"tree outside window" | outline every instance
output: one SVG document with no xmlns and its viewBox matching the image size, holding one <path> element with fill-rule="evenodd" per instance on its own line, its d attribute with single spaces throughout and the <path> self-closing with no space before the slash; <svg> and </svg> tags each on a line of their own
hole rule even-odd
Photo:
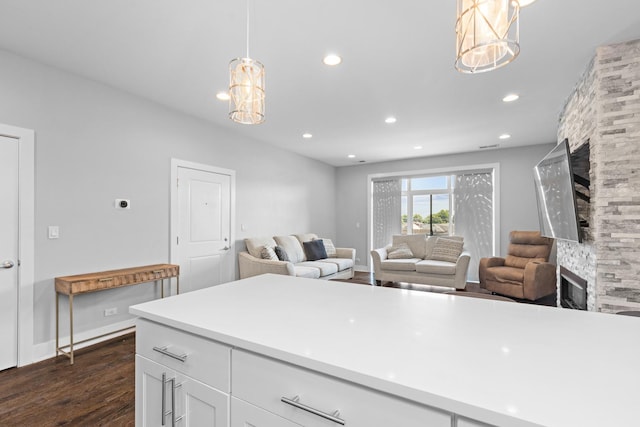
<svg viewBox="0 0 640 427">
<path fill-rule="evenodd" d="M 449 176 L 435 176 L 433 177 L 420 177 L 403 179 L 402 188 L 403 188 L 401 201 L 402 207 L 401 225 L 403 234 L 449 235 L 451 230 L 449 226 L 451 206 L 451 180 Z M 409 227 L 408 219 L 410 215 L 412 220 Z"/>
</svg>

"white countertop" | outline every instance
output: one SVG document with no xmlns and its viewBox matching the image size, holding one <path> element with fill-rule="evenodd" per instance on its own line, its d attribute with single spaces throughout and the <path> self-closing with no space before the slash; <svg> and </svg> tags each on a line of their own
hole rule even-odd
<svg viewBox="0 0 640 427">
<path fill-rule="evenodd" d="M 508 426 L 639 426 L 640 420 L 640 318 L 422 292 L 275 275 L 262 275 L 172 297 L 132 306 L 130 313 L 241 348 L 259 353 L 492 424 Z"/>
</svg>

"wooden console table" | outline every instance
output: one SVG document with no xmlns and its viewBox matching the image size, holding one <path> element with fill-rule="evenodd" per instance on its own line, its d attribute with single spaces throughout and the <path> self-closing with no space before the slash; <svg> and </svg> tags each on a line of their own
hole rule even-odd
<svg viewBox="0 0 640 427">
<path fill-rule="evenodd" d="M 166 264 L 151 265 L 115 270 L 55 278 L 56 304 L 56 356 L 63 354 L 70 358 L 70 363 L 74 364 L 74 344 L 78 344 L 95 339 L 118 333 L 130 328 L 122 329 L 73 343 L 73 301 L 74 295 L 101 291 L 120 287 L 129 286 L 150 282 L 160 282 L 161 290 L 161 297 L 164 298 L 164 279 L 176 278 L 176 293 L 179 294 L 179 265 Z M 60 346 L 59 339 L 59 294 L 67 295 L 69 302 L 69 345 Z M 171 284 L 169 280 L 169 293 L 171 293 Z"/>
</svg>

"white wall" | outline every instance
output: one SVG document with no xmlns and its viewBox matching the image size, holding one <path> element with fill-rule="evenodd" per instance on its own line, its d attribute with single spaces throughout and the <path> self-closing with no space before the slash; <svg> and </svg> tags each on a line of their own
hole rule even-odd
<svg viewBox="0 0 640 427">
<path fill-rule="evenodd" d="M 246 237 L 304 232 L 315 232 L 324 236 L 335 237 L 335 168 L 222 130 L 211 124 L 115 89 L 14 55 L 0 49 L 0 123 L 31 129 L 36 131 L 36 219 L 34 313 L 34 344 L 39 345 L 41 354 L 50 350 L 55 334 L 54 277 L 169 261 L 169 193 L 170 159 L 175 158 L 236 170 L 236 236 L 239 241 Z M 79 296 L 76 300 L 74 310 L 76 332 L 80 333 L 128 320 L 127 306 L 159 296 L 151 284 Z M 114 198 L 131 198 L 132 210 L 120 211 L 113 208 Z M 60 239 L 47 240 L 47 225 L 60 225 Z M 120 314 L 107 318 L 103 316 L 104 308 L 117 307 Z M 67 305 L 64 297 L 62 312 L 66 321 Z M 240 224 L 245 224 L 247 231 L 240 231 Z"/>
<path fill-rule="evenodd" d="M 360 266 L 371 265 L 367 241 L 368 226 L 367 195 L 368 175 L 409 171 L 451 168 L 492 163 L 498 163 L 500 168 L 500 241 L 501 255 L 505 255 L 508 247 L 508 235 L 511 230 L 539 230 L 533 179 L 533 167 L 555 146 L 554 142 L 549 144 L 507 149 L 502 149 L 443 156 L 429 157 L 398 161 L 342 167 L 337 169 L 337 229 L 338 243 L 355 247 Z"/>
</svg>

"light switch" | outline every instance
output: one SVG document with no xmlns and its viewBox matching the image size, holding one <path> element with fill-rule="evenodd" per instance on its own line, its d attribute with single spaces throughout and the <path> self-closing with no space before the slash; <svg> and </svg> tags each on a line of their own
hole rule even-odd
<svg viewBox="0 0 640 427">
<path fill-rule="evenodd" d="M 48 229 L 48 238 L 51 239 L 58 239 L 59 237 L 59 226 L 49 226 Z"/>
</svg>

